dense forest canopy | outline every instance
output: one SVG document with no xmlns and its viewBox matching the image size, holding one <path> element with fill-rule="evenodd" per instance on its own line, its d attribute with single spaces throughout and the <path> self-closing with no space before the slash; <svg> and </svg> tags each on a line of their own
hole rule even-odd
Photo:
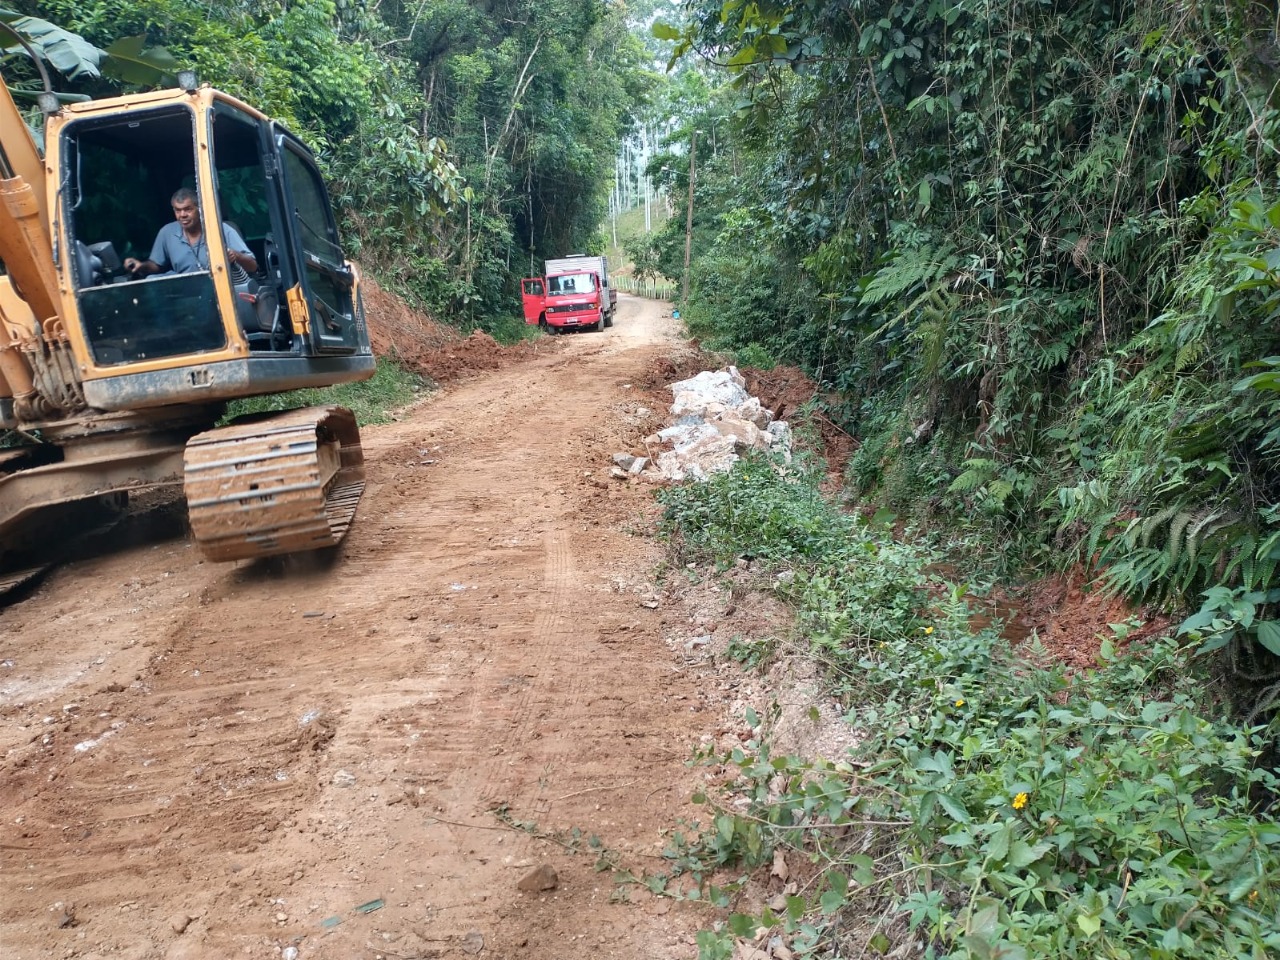
<svg viewBox="0 0 1280 960">
<path fill-rule="evenodd" d="M 195 67 L 201 79 L 240 97 L 296 130 L 316 152 L 328 177 L 350 244 L 369 270 L 403 293 L 459 324 L 500 324 L 514 315 L 514 281 L 549 256 L 598 247 L 617 146 L 654 77 L 644 45 L 627 31 L 625 6 L 593 0 L 501 0 L 473 3 L 456 0 L 368 3 L 363 0 L 124 0 L 20 0 L 12 9 L 51 21 L 103 48 L 121 37 L 140 37 L 147 46 L 166 49 L 176 63 Z M 81 77 L 62 84 L 70 92 L 105 94 L 120 90 L 110 79 Z"/>
<path fill-rule="evenodd" d="M 1053 565 L 1086 562 L 1131 595 L 1205 609 L 1192 625 L 1249 650 L 1280 654 L 1280 625 L 1275 621 L 1280 499 L 1277 414 L 1280 284 L 1275 11 L 1268 4 L 1025 0 L 814 0 L 760 3 L 690 1 L 654 28 L 682 64 L 708 78 L 697 125 L 716 139 L 699 153 L 689 316 L 694 332 L 747 360 L 800 362 L 839 392 L 843 424 L 862 441 L 849 477 L 858 492 L 900 513 L 950 518 L 1014 540 Z M 669 223 L 658 247 L 664 273 L 682 270 L 684 223 Z M 1270 676 L 1275 667 L 1250 661 L 1255 676 Z"/>
</svg>

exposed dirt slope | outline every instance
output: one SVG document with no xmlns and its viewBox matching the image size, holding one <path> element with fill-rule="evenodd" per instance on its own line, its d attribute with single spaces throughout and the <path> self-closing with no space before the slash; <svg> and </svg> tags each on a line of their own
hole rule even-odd
<svg viewBox="0 0 1280 960">
<path fill-rule="evenodd" d="M 382 290 L 374 281 L 366 279 L 363 293 L 373 350 L 379 356 L 392 356 L 406 366 L 438 383 L 447 383 L 477 372 L 495 370 L 516 361 L 555 351 L 559 348 L 557 342 L 545 337 L 503 346 L 481 330 L 466 336 L 420 312 L 414 310 L 397 297 Z"/>
<path fill-rule="evenodd" d="M 632 385 L 679 346 L 657 305 L 624 297 L 612 331 L 561 338 L 554 350 L 449 388 L 406 414 L 401 423 L 364 431 L 371 478 L 352 533 L 332 563 L 206 564 L 181 536 L 129 545 L 60 568 L 30 597 L 0 612 L 0 956 L 20 960 L 53 957 L 172 958 L 274 957 L 295 946 L 301 958 L 519 957 L 523 959 L 693 957 L 691 911 L 637 893 L 625 904 L 587 846 L 591 833 L 635 865 L 645 866 L 693 788 L 685 761 L 706 723 L 696 688 L 664 641 L 677 616 L 650 597 L 657 547 L 629 533 L 646 509 L 649 492 L 607 479 L 610 453 L 633 445 L 655 426 Z M 582 854 L 503 825 L 490 811 L 499 807 L 545 831 L 583 831 Z M 559 872 L 557 888 L 529 894 L 517 883 L 543 863 Z"/>
</svg>

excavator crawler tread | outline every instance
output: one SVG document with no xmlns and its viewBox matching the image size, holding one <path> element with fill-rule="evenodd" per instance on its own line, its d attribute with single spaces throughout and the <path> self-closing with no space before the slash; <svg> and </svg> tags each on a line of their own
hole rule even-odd
<svg viewBox="0 0 1280 960">
<path fill-rule="evenodd" d="M 184 478 L 191 530 L 206 556 L 218 562 L 313 550 L 337 545 L 348 531 L 364 488 L 363 456 L 354 415 L 343 407 L 311 407 L 262 418 L 251 418 L 198 434 L 186 444 Z"/>
<path fill-rule="evenodd" d="M 0 573 L 0 596 L 3 596 L 42 575 L 53 566 L 55 562 L 51 561 L 19 570 Z"/>
</svg>

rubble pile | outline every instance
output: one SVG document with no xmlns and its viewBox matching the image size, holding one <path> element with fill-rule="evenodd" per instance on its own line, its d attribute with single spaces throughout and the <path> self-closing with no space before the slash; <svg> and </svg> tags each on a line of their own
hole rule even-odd
<svg viewBox="0 0 1280 960">
<path fill-rule="evenodd" d="M 615 456 L 615 471 L 624 475 L 676 481 L 687 479 L 706 480 L 711 474 L 729 470 L 746 450 L 778 451 L 790 459 L 791 431 L 787 422 L 774 420 L 772 413 L 747 392 L 744 378 L 734 366 L 718 371 L 706 371 L 672 385 L 671 424 L 644 440 L 650 452 L 668 446 L 653 459 L 622 454 Z"/>
</svg>

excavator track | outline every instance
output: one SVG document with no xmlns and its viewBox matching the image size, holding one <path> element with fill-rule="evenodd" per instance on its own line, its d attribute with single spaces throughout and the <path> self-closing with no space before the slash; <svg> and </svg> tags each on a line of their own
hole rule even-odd
<svg viewBox="0 0 1280 960">
<path fill-rule="evenodd" d="M 184 483 L 191 529 L 204 554 L 212 560 L 229 561 L 320 549 L 338 544 L 348 531 L 364 488 L 364 461 L 355 415 L 343 407 L 311 407 L 265 417 L 253 417 L 195 435 L 185 446 Z"/>
</svg>

